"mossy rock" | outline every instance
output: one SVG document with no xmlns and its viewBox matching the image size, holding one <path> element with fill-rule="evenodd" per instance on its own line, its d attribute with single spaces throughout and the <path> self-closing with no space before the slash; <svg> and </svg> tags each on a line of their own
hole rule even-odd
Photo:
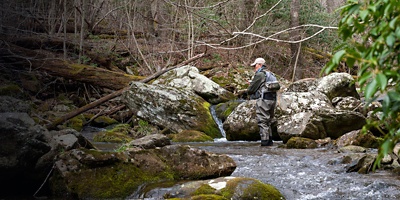
<svg viewBox="0 0 400 200">
<path fill-rule="evenodd" d="M 93 139 L 96 142 L 106 142 L 121 143 L 125 143 L 131 141 L 133 138 L 130 136 L 129 135 L 130 125 L 128 124 L 119 124 L 117 125 L 111 129 L 106 131 L 100 132 L 96 134 L 95 135 Z"/>
<path fill-rule="evenodd" d="M 98 117 L 91 122 L 92 125 L 98 127 L 106 127 L 111 125 L 119 123 L 118 122 L 118 121 L 114 119 L 107 116 L 100 116 Z"/>
<path fill-rule="evenodd" d="M 293 137 L 289 139 L 286 144 L 286 147 L 292 149 L 310 149 L 317 148 L 318 146 L 318 145 L 315 141 L 315 140 L 309 138 L 297 137 Z"/>
<path fill-rule="evenodd" d="M 22 98 L 24 99 L 28 97 L 28 95 L 24 93 L 23 89 L 18 86 L 19 85 L 13 84 L 8 84 L 10 85 L 6 85 L 0 86 L 0 95 L 3 96 L 9 96 L 17 98 Z"/>
<path fill-rule="evenodd" d="M 261 199 L 276 200 L 280 200 L 285 199 L 281 193 L 273 186 L 269 184 L 262 183 L 262 182 L 256 179 L 248 178 L 236 178 L 228 181 L 225 188 L 221 189 L 220 195 L 228 199 L 237 199 L 246 200 Z"/>
<path fill-rule="evenodd" d="M 225 197 L 213 194 L 205 194 L 203 195 L 199 195 L 193 196 L 189 199 L 192 200 L 230 200 L 226 198 Z"/>
<path fill-rule="evenodd" d="M 221 103 L 217 105 L 216 105 L 215 109 L 217 117 L 223 122 L 225 121 L 228 116 L 232 113 L 239 104 L 243 103 L 243 101 L 230 101 L 225 103 Z"/>
<path fill-rule="evenodd" d="M 83 127 L 85 121 L 85 117 L 83 115 L 79 115 L 69 120 L 65 123 L 64 124 L 63 126 L 74 129 L 79 132 L 80 131 L 84 128 Z"/>
<path fill-rule="evenodd" d="M 200 142 L 213 141 L 213 138 L 212 138 L 204 133 L 199 131 L 193 130 L 186 130 L 176 134 L 171 134 L 170 137 L 173 142 Z"/>
<path fill-rule="evenodd" d="M 52 190 L 55 196 L 60 196 L 64 197 L 68 194 L 78 199 L 124 199 L 130 195 L 140 187 L 144 183 L 157 182 L 163 180 L 173 180 L 173 172 L 169 170 L 165 170 L 159 173 L 143 170 L 130 163 L 125 163 L 115 160 L 114 163 L 104 163 L 104 167 L 99 167 L 93 168 L 89 166 L 76 171 L 71 171 L 64 174 L 65 178 L 62 178 L 60 174 L 56 171 L 50 180 Z M 101 151 L 96 153 L 91 153 L 89 154 L 98 157 L 102 155 Z M 115 154 L 115 158 L 120 155 Z M 113 167 L 107 166 L 108 165 L 113 165 Z M 105 152 L 104 154 L 110 154 Z"/>
</svg>

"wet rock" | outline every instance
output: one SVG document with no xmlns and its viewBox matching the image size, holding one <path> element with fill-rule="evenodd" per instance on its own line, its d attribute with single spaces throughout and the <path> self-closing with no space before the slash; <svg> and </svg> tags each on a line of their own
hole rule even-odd
<svg viewBox="0 0 400 200">
<path fill-rule="evenodd" d="M 249 199 L 285 199 L 279 191 L 274 187 L 268 184 L 263 183 L 256 179 L 240 177 L 220 177 L 222 178 L 198 181 L 193 181 L 175 184 L 169 187 L 156 186 L 152 189 L 145 188 L 142 190 L 149 190 L 144 194 L 140 192 L 131 196 L 131 198 L 161 198 L 204 199 L 230 199 L 234 200 Z"/>
<path fill-rule="evenodd" d="M 374 162 L 376 158 L 376 155 L 367 154 L 361 158 L 357 163 L 357 164 L 352 166 L 347 169 L 347 172 L 357 172 L 361 174 L 366 174 L 372 171 L 372 167 Z"/>
<path fill-rule="evenodd" d="M 317 148 L 318 146 L 317 142 L 315 140 L 307 138 L 297 137 L 293 137 L 289 139 L 286 144 L 286 148 L 295 149 L 310 149 Z"/>
<path fill-rule="evenodd" d="M 182 66 L 184 67 L 177 68 L 166 73 L 160 76 L 157 80 L 152 83 L 155 84 L 163 84 L 172 87 L 180 89 L 187 89 L 192 91 L 200 96 L 210 103 L 215 104 L 228 101 L 236 97 L 232 93 L 218 85 L 218 84 L 209 79 L 203 75 L 201 75 L 196 67 L 190 66 Z"/>
<path fill-rule="evenodd" d="M 379 140 L 373 134 L 369 132 L 366 134 L 362 133 L 361 130 L 354 130 L 356 131 L 352 131 L 340 137 L 336 140 L 336 144 L 338 147 L 342 147 L 346 146 L 351 145 L 361 146 L 367 148 L 377 148 L 379 145 Z"/>
<path fill-rule="evenodd" d="M 150 134 L 152 135 L 145 136 L 141 138 L 131 141 L 128 146 L 135 147 L 139 147 L 145 149 L 152 149 L 158 147 L 163 147 L 171 144 L 169 138 L 166 136 L 162 134 Z"/>
<path fill-rule="evenodd" d="M 213 138 L 199 131 L 191 130 L 186 130 L 176 134 L 170 134 L 168 135 L 174 143 L 175 142 L 200 142 L 213 141 Z"/>
<path fill-rule="evenodd" d="M 352 145 L 347 145 L 349 146 L 345 146 L 338 149 L 340 150 L 337 150 L 341 153 L 365 153 L 366 151 L 367 150 L 363 147 Z"/>
<path fill-rule="evenodd" d="M 229 141 L 244 140 L 251 141 L 255 141 L 260 140 L 259 129 L 257 123 L 255 108 L 256 104 L 256 100 L 251 100 L 242 103 L 236 107 L 234 111 L 229 115 L 223 124 L 224 129 L 226 134 L 226 139 Z"/>
<path fill-rule="evenodd" d="M 235 162 L 229 156 L 222 154 L 217 154 L 198 149 L 191 148 L 186 145 L 169 145 L 164 147 L 159 150 L 160 153 L 173 170 L 178 174 L 181 179 L 196 179 L 213 178 L 223 176 L 227 176 L 231 174 L 234 170 L 236 166 Z"/>
<path fill-rule="evenodd" d="M 328 137 L 335 139 L 350 131 L 359 129 L 366 123 L 363 115 L 359 113 L 351 111 L 339 110 L 320 110 L 317 112 L 304 112 L 291 115 L 287 117 L 283 117 L 278 119 L 278 132 L 280 137 L 285 143 L 292 137 L 303 137 L 312 139 L 316 140 L 321 139 Z"/>
<path fill-rule="evenodd" d="M 245 101 L 241 101 L 237 100 L 239 101 L 232 101 L 221 103 L 215 106 L 215 111 L 218 118 L 223 122 L 227 119 L 227 118 L 235 109 L 238 105 L 244 102 Z"/>
</svg>

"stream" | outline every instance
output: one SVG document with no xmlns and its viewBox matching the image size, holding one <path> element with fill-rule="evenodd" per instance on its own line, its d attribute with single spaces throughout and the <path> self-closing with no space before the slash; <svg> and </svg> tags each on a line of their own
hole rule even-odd
<svg viewBox="0 0 400 200">
<path fill-rule="evenodd" d="M 305 149 L 290 149 L 278 148 L 283 142 L 275 141 L 273 147 L 261 147 L 260 142 L 238 141 L 228 141 L 224 138 L 219 138 L 212 142 L 196 143 L 179 143 L 211 152 L 222 154 L 226 154 L 235 160 L 237 165 L 236 169 L 231 176 L 240 177 L 247 177 L 254 178 L 274 186 L 284 195 L 287 200 L 335 200 L 339 199 L 368 200 L 387 200 L 400 199 L 400 176 L 387 170 L 377 170 L 376 172 L 368 174 L 360 174 L 356 172 L 348 173 L 345 171 L 352 164 L 343 164 L 342 160 L 348 153 L 340 153 L 336 150 L 331 148 Z M 96 143 L 97 147 L 104 150 L 111 150 L 116 148 L 115 144 L 103 143 Z M 91 140 L 95 131 L 89 129 L 81 133 L 90 140 Z M 215 112 L 211 108 L 211 112 L 219 128 L 222 129 L 222 122 L 215 117 Z M 376 153 L 377 149 L 368 149 L 368 152 L 372 152 Z"/>
<path fill-rule="evenodd" d="M 392 174 L 388 171 L 378 171 L 374 173 L 366 174 L 360 174 L 356 172 L 346 173 L 346 170 L 349 164 L 342 164 L 341 160 L 347 154 L 324 148 L 314 149 L 289 149 L 277 148 L 281 143 L 276 141 L 272 147 L 261 147 L 259 142 L 214 142 L 212 143 L 195 143 L 187 144 L 193 147 L 217 153 L 227 154 L 235 160 L 237 167 L 231 176 L 255 178 L 263 182 L 274 186 L 289 200 L 298 200 L 355 199 L 353 200 L 366 199 L 374 200 L 383 199 L 400 199 L 400 181 L 399 176 Z"/>
<path fill-rule="evenodd" d="M 366 174 L 360 174 L 356 172 L 348 173 L 345 171 L 350 165 L 341 162 L 346 153 L 339 153 L 335 150 L 327 148 L 309 149 L 286 149 L 277 147 L 283 143 L 275 140 L 273 147 L 261 147 L 260 142 L 236 141 L 227 141 L 223 137 L 212 142 L 196 143 L 179 143 L 211 152 L 222 154 L 226 154 L 233 158 L 237 165 L 236 169 L 231 176 L 240 177 L 251 177 L 274 186 L 284 195 L 287 200 L 322 200 L 351 199 L 358 200 L 362 199 L 369 200 L 387 200 L 400 199 L 400 180 L 398 175 L 393 174 L 387 170 L 379 170 L 374 173 Z M 105 150 L 112 150 L 116 148 L 116 144 L 106 143 L 94 143 L 99 148 Z M 377 152 L 373 149 L 369 149 L 369 152 Z M 85 136 L 90 138 L 90 134 Z"/>
</svg>

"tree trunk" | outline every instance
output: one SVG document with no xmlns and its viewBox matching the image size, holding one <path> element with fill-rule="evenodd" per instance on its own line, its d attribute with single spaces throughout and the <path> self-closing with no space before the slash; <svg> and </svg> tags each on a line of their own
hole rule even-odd
<svg viewBox="0 0 400 200">
<path fill-rule="evenodd" d="M 302 77 L 302 70 L 300 66 L 302 62 L 301 61 L 301 54 L 299 46 L 301 44 L 297 43 L 291 43 L 290 47 L 291 51 L 291 67 L 293 70 L 292 77 L 296 80 Z M 302 0 L 292 0 L 291 4 L 290 5 L 290 15 L 291 19 L 290 24 L 291 27 L 295 27 L 300 25 L 299 16 L 301 1 Z M 299 29 L 295 29 L 290 32 L 290 37 L 292 41 L 297 41 L 301 39 L 301 33 Z M 299 66 L 295 66 L 297 62 Z"/>
</svg>

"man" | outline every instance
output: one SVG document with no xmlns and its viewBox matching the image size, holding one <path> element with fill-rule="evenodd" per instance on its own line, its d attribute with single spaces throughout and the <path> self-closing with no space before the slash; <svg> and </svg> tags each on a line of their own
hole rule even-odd
<svg viewBox="0 0 400 200">
<path fill-rule="evenodd" d="M 276 91 L 279 90 L 279 84 L 276 78 L 270 71 L 266 70 L 265 61 L 263 58 L 258 58 L 250 65 L 254 67 L 255 74 L 247 90 L 247 92 L 251 99 L 256 99 L 256 113 L 258 124 L 260 131 L 261 142 L 261 146 L 271 146 L 273 145 L 271 124 L 274 117 L 274 112 L 276 104 Z M 273 83 L 277 84 L 276 88 L 271 88 L 268 84 Z"/>
</svg>

